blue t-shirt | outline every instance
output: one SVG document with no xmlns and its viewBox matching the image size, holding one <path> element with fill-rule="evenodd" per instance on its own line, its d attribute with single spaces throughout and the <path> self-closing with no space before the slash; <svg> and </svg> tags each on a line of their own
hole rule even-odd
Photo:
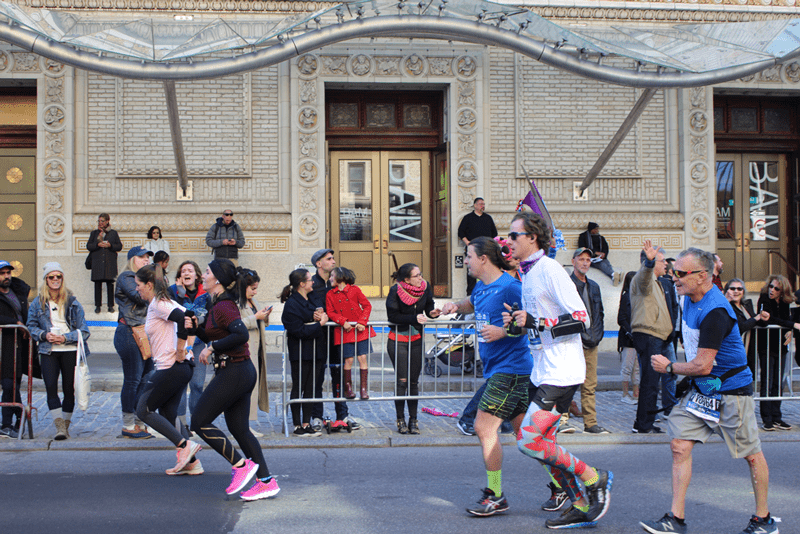
<svg viewBox="0 0 800 534">
<path fill-rule="evenodd" d="M 502 312 L 506 310 L 503 304 L 518 304 L 522 309 L 521 282 L 504 272 L 497 280 L 488 285 L 478 280 L 470 298 L 475 310 L 476 328 L 479 333 L 483 325 L 488 324 L 503 327 Z M 532 369 L 532 359 L 528 345 L 527 336 L 523 335 L 516 337 L 507 336 L 491 343 L 486 343 L 478 334 L 479 353 L 484 366 L 483 370 L 485 379 L 496 373 L 522 374 L 529 375 Z"/>
<path fill-rule="evenodd" d="M 711 374 L 720 378 L 725 372 L 738 367 L 747 365 L 747 355 L 740 334 L 735 314 L 727 300 L 716 286 L 712 287 L 699 302 L 693 303 L 689 297 L 683 297 L 683 337 L 687 361 L 691 361 L 696 357 L 700 335 L 700 326 L 707 314 L 716 309 L 721 308 L 733 319 L 733 325 L 731 330 L 722 342 L 715 358 Z M 723 392 L 744 387 L 752 383 L 753 377 L 748 367 L 733 376 L 727 379 L 719 389 Z"/>
</svg>

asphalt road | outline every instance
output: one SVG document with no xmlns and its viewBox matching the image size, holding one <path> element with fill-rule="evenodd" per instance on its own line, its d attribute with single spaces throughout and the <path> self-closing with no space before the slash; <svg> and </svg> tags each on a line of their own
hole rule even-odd
<svg viewBox="0 0 800 534">
<path fill-rule="evenodd" d="M 162 471 L 174 464 L 174 454 L 166 451 L 90 452 L 75 451 L 7 452 L 0 455 L 0 497 L 3 532 L 18 534 L 50 532 L 74 533 L 149 532 L 319 533 L 460 533 L 551 532 L 543 526 L 549 514 L 538 507 L 549 496 L 546 475 L 538 465 L 512 447 L 505 447 L 504 486 L 511 508 L 505 515 L 482 519 L 468 516 L 463 509 L 477 500 L 486 480 L 478 446 L 474 447 L 416 447 L 265 450 L 265 455 L 283 490 L 273 499 L 246 503 L 223 493 L 231 478 L 228 463 L 207 448 L 199 454 L 207 473 L 197 477 L 167 477 Z M 611 509 L 593 532 L 621 533 L 642 532 L 638 520 L 658 518 L 670 508 L 670 453 L 666 443 L 630 445 L 575 445 L 570 450 L 590 464 L 615 471 Z M 694 458 L 694 481 L 688 493 L 687 518 L 692 533 L 740 533 L 755 507 L 745 461 L 731 459 L 722 442 L 696 447 Z M 765 450 L 771 470 L 770 502 L 772 514 L 782 518 L 781 532 L 800 532 L 800 510 L 796 487 L 797 444 L 792 442 L 765 443 Z"/>
</svg>

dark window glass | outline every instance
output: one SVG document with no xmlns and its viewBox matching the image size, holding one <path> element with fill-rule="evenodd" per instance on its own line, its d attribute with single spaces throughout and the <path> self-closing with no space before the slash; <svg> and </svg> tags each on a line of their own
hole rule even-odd
<svg viewBox="0 0 800 534">
<path fill-rule="evenodd" d="M 757 108 L 731 108 L 731 131 L 744 132 L 754 132 L 758 131 L 757 120 Z"/>
<path fill-rule="evenodd" d="M 720 107 L 714 107 L 714 127 L 715 131 L 724 131 L 724 109 Z"/>
<path fill-rule="evenodd" d="M 788 110 L 779 108 L 764 108 L 764 132 L 783 132 L 787 133 L 791 131 L 791 115 Z"/>
</svg>

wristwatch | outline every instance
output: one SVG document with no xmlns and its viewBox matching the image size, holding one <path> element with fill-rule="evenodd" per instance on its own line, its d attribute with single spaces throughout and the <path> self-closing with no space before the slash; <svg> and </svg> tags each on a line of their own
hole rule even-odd
<svg viewBox="0 0 800 534">
<path fill-rule="evenodd" d="M 666 367 L 666 372 L 670 374 L 674 374 L 673 371 L 673 364 L 671 361 Z"/>
</svg>

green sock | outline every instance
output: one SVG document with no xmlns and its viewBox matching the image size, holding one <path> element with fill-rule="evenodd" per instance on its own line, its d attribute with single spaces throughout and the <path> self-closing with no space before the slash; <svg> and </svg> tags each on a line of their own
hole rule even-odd
<svg viewBox="0 0 800 534">
<path fill-rule="evenodd" d="M 599 480 L 599 474 L 596 472 L 595 476 L 589 480 L 587 481 L 585 481 L 585 485 L 588 486 L 596 484 Z"/>
<path fill-rule="evenodd" d="M 495 496 L 500 496 L 502 493 L 502 470 L 495 471 L 487 471 L 487 478 L 488 482 L 487 487 L 494 492 Z"/>
<path fill-rule="evenodd" d="M 583 506 L 572 505 L 575 507 L 575 508 L 584 513 L 588 512 L 589 508 L 589 505 L 587 504 Z"/>
</svg>

